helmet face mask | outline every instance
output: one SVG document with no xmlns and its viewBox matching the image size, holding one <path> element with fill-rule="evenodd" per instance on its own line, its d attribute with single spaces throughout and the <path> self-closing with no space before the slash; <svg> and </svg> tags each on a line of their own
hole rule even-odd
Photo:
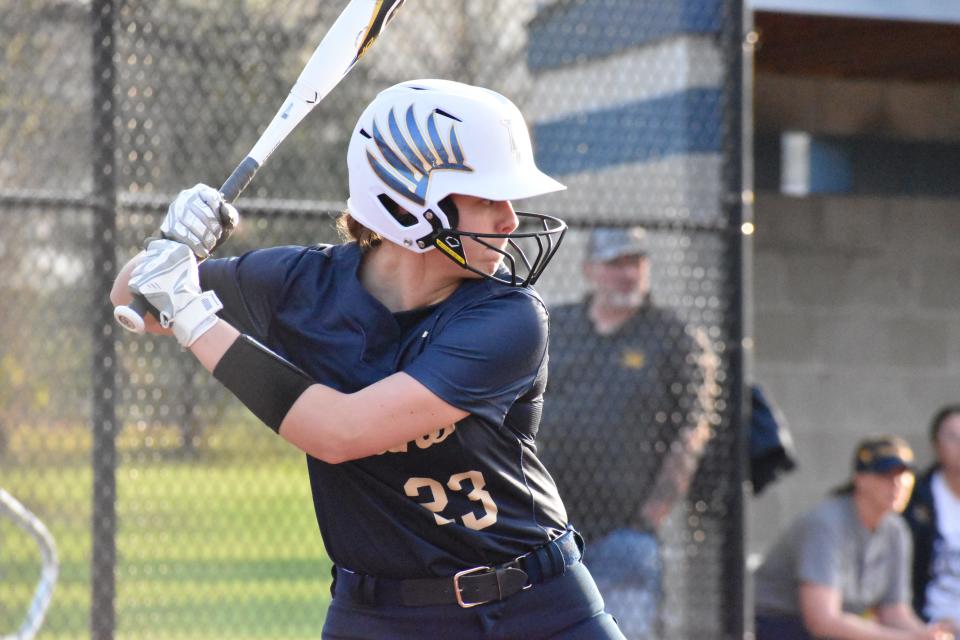
<svg viewBox="0 0 960 640">
<path fill-rule="evenodd" d="M 361 115 L 351 138 L 348 154 L 350 181 L 349 211 L 356 220 L 385 239 L 417 253 L 438 249 L 466 270 L 515 286 L 533 285 L 558 248 L 567 226 L 560 219 L 537 214 L 516 213 L 522 226 L 513 234 L 485 234 L 457 231 L 457 215 L 448 215 L 451 194 L 459 194 L 497 201 L 522 199 L 566 188 L 542 172 L 534 164 L 531 141 L 522 116 L 514 104 L 494 91 L 443 80 L 418 80 L 399 84 L 380 93 Z M 503 255 L 503 267 L 492 275 L 468 264 L 460 236 L 467 237 Z"/>
<path fill-rule="evenodd" d="M 542 214 L 515 212 L 520 221 L 520 228 L 512 233 L 481 233 L 445 228 L 438 225 L 431 235 L 418 241 L 418 244 L 431 245 L 441 250 L 443 254 L 465 269 L 481 276 L 512 286 L 529 286 L 535 283 L 559 248 L 567 228 L 566 224 L 558 218 Z M 470 264 L 464 248 L 464 238 L 474 241 L 485 248 L 500 254 L 502 258 L 499 268 L 493 273 L 488 273 Z"/>
</svg>

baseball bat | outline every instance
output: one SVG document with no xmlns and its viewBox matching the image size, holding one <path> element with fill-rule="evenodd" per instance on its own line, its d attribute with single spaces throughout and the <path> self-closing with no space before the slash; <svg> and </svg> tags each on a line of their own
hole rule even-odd
<svg viewBox="0 0 960 640">
<path fill-rule="evenodd" d="M 312 54 L 283 104 L 248 154 L 221 186 L 220 193 L 226 202 L 231 203 L 236 200 L 277 147 L 321 100 L 345 77 L 361 57 L 366 53 L 396 14 L 406 0 L 351 0 L 330 28 Z M 136 295 L 130 305 L 115 307 L 114 317 L 124 328 L 135 333 L 144 333 L 144 316 L 150 309 L 149 303 L 141 295 Z"/>
</svg>

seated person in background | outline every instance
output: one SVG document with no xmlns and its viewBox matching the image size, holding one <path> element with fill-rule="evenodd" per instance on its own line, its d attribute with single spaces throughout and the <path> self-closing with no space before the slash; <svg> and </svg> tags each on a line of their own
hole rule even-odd
<svg viewBox="0 0 960 640">
<path fill-rule="evenodd" d="M 912 451 L 904 440 L 887 435 L 864 439 L 855 450 L 853 479 L 794 522 L 773 546 L 755 575 L 756 640 L 807 640 L 818 637 L 839 640 L 953 640 L 953 635 L 944 624 L 925 625 L 915 614 L 910 604 L 909 566 L 912 553 L 909 531 L 899 513 L 905 507 L 914 483 Z"/>
<path fill-rule="evenodd" d="M 950 405 L 940 409 L 932 420 L 930 433 L 936 458 L 934 465 L 921 477 L 904 514 L 913 534 L 914 550 L 913 577 L 914 609 L 924 620 L 935 620 L 951 624 L 955 633 L 960 629 L 960 405 Z"/>
</svg>

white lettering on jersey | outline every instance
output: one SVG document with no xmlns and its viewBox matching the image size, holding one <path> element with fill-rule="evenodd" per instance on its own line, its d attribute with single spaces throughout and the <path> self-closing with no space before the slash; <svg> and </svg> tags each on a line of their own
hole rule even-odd
<svg viewBox="0 0 960 640">
<path fill-rule="evenodd" d="M 456 430 L 456 424 L 441 428 L 433 432 L 420 436 L 412 441 L 395 446 L 379 453 L 378 455 L 382 455 L 386 453 L 407 453 L 411 445 L 415 445 L 419 449 L 424 450 L 447 439 Z"/>
</svg>

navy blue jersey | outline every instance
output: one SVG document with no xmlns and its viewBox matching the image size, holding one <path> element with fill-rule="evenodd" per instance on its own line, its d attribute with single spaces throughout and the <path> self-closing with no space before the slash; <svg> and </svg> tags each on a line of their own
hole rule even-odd
<svg viewBox="0 0 960 640">
<path fill-rule="evenodd" d="M 486 279 L 465 280 L 449 298 L 432 307 L 394 314 L 366 291 L 358 279 L 361 252 L 355 243 L 322 247 L 283 247 L 254 251 L 239 258 L 208 260 L 201 265 L 202 288 L 215 290 L 224 305 L 222 317 L 303 369 L 316 381 L 343 392 L 355 392 L 400 370 L 410 375 L 448 403 L 471 413 L 463 420 L 377 455 L 333 466 L 308 456 L 308 466 L 317 519 L 328 555 L 341 567 L 365 574 L 399 578 L 446 576 L 468 567 L 502 563 L 562 534 L 567 518 L 553 481 L 538 460 L 534 443 L 546 383 L 547 315 L 541 298 L 531 289 L 510 287 Z"/>
<path fill-rule="evenodd" d="M 572 523 L 590 543 L 616 529 L 637 525 L 639 512 L 648 498 L 667 451 L 683 429 L 694 424 L 699 406 L 696 390 L 703 378 L 696 361 L 697 348 L 684 323 L 671 311 L 646 303 L 624 326 L 610 336 L 596 334 L 585 302 L 551 308 L 550 375 L 540 454 L 553 471 Z"/>
</svg>

